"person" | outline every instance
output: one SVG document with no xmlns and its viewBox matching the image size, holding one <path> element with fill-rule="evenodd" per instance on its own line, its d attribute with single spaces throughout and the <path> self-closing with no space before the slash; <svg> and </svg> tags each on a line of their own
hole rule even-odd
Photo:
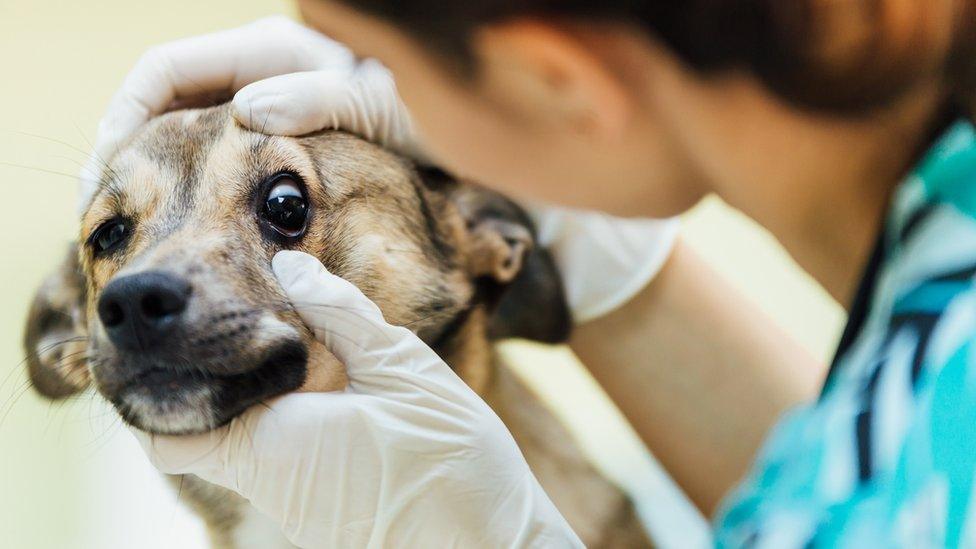
<svg viewBox="0 0 976 549">
<path fill-rule="evenodd" d="M 675 237 L 672 223 L 624 220 L 573 210 L 540 210 L 539 221 L 566 280 L 577 325 L 571 344 L 660 460 L 703 511 L 714 513 L 718 546 L 973 546 L 976 542 L 973 514 L 976 377 L 971 352 L 976 326 L 976 187 L 976 133 L 970 121 L 976 85 L 976 18 L 971 3 L 954 0 L 637 2 L 621 0 L 484 0 L 473 2 L 366 0 L 300 0 L 303 18 L 326 37 L 280 18 L 152 49 L 128 76 L 100 126 L 96 153 L 107 157 L 147 119 L 170 108 L 232 93 L 236 118 L 251 129 L 290 136 L 324 128 L 343 128 L 520 198 L 628 217 L 670 217 L 713 192 L 769 229 L 807 272 L 850 311 L 850 319 L 823 387 L 820 366 L 703 266 Z M 410 331 L 388 325 L 367 298 L 306 255 L 281 251 L 272 265 L 290 299 L 333 305 L 302 317 L 348 368 L 351 388 L 344 393 L 287 395 L 265 409 L 252 409 L 218 432 L 190 437 L 141 437 L 150 459 L 166 473 L 191 473 L 236 491 L 278 522 L 298 546 L 579 546 L 579 541 L 539 487 L 500 421 Z M 351 321 L 342 310 L 356 310 L 367 323 Z"/>
</svg>

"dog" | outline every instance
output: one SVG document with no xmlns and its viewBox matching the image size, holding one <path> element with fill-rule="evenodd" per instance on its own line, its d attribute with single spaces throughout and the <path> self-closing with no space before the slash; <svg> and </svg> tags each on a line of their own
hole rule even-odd
<svg viewBox="0 0 976 549">
<path fill-rule="evenodd" d="M 93 385 L 130 426 L 156 434 L 202 433 L 225 424 L 248 407 L 313 384 L 316 390 L 342 390 L 347 382 L 343 368 L 310 333 L 284 295 L 271 270 L 271 259 L 279 249 L 301 250 L 319 258 L 331 272 L 352 282 L 379 306 L 388 322 L 410 328 L 493 408 L 513 434 L 534 473 L 565 517 L 588 547 L 642 547 L 650 545 L 630 500 L 589 464 L 564 427 L 540 401 L 492 352 L 492 342 L 515 337 L 556 344 L 568 338 L 571 322 L 558 273 L 548 252 L 536 244 L 534 227 L 525 212 L 509 200 L 482 187 L 417 164 L 342 131 L 325 131 L 298 138 L 266 136 L 238 126 L 226 106 L 170 112 L 153 120 L 103 166 L 99 188 L 82 216 L 80 235 L 60 269 L 43 281 L 29 312 L 25 336 L 30 380 L 39 393 L 52 399 L 66 398 Z M 291 547 L 273 522 L 257 513 L 241 497 L 189 475 L 178 478 L 181 496 L 205 521 L 214 548 Z"/>
</svg>

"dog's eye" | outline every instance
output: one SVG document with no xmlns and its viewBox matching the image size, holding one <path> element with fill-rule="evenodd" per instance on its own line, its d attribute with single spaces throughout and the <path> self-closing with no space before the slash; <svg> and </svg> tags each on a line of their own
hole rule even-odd
<svg viewBox="0 0 976 549">
<path fill-rule="evenodd" d="M 115 250 L 126 241 L 129 235 L 129 228 L 125 219 L 115 218 L 104 223 L 95 230 L 89 238 L 88 244 L 94 252 L 96 256 L 109 253 Z"/>
<path fill-rule="evenodd" d="M 308 214 L 308 203 L 297 181 L 289 175 L 281 175 L 273 181 L 267 196 L 262 214 L 276 231 L 287 237 L 293 238 L 301 235 L 305 231 Z"/>
</svg>

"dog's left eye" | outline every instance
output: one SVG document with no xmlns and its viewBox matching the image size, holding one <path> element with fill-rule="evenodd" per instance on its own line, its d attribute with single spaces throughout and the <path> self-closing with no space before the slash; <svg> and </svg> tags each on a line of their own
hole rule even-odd
<svg viewBox="0 0 976 549">
<path fill-rule="evenodd" d="M 308 204 L 299 184 L 294 178 L 288 175 L 281 175 L 273 181 L 268 192 L 262 214 L 265 220 L 278 232 L 287 237 L 293 238 L 301 235 L 306 228 L 308 213 Z"/>
<path fill-rule="evenodd" d="M 93 250 L 95 255 L 97 256 L 109 253 L 120 247 L 127 239 L 129 235 L 129 228 L 126 220 L 119 218 L 115 218 L 104 223 L 95 230 L 88 240 L 88 244 Z"/>
</svg>

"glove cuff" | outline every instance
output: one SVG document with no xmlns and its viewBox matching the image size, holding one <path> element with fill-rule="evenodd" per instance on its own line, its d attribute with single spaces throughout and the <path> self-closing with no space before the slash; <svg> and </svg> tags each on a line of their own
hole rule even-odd
<svg viewBox="0 0 976 549">
<path fill-rule="evenodd" d="M 562 275 L 567 298 L 575 323 L 579 325 L 608 314 L 621 307 L 641 291 L 661 270 L 671 253 L 681 225 L 677 218 L 659 220 L 651 219 L 620 219 L 602 213 L 547 207 L 529 208 L 537 224 L 540 244 L 548 248 L 553 255 Z"/>
<path fill-rule="evenodd" d="M 648 243 L 648 250 L 642 262 L 637 263 L 633 272 L 621 282 L 617 289 L 605 295 L 599 300 L 594 300 L 581 304 L 579 308 L 573 310 L 574 322 L 579 325 L 609 314 L 623 306 L 638 294 L 654 279 L 664 266 L 670 256 L 676 242 L 680 227 L 680 223 L 676 218 L 666 220 L 648 220 L 647 223 L 656 223 L 654 237 Z"/>
</svg>

